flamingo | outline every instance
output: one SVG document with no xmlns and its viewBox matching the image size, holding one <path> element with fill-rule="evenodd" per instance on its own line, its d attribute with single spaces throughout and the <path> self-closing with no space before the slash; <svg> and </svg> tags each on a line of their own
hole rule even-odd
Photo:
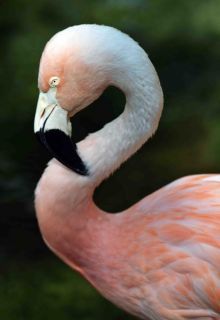
<svg viewBox="0 0 220 320">
<path fill-rule="evenodd" d="M 183 177 L 163 187 L 120 213 L 111 214 L 98 208 L 93 200 L 94 189 L 147 141 L 157 129 L 163 106 L 163 94 L 157 74 L 145 51 L 129 36 L 112 27 L 96 25 L 80 25 L 67 28 L 53 36 L 45 47 L 40 62 L 38 84 L 40 92 L 35 117 L 34 130 L 42 143 L 54 157 L 49 163 L 37 186 L 35 194 L 35 206 L 40 229 L 43 237 L 50 249 L 68 265 L 82 275 L 105 297 L 119 307 L 139 318 L 156 320 L 165 319 L 220 319 L 220 174 L 205 174 Z M 71 127 L 70 118 L 96 100 L 109 85 L 114 85 L 124 92 L 126 99 L 126 105 L 121 115 L 98 131 L 89 135 L 83 140 L 76 144 L 71 140 Z"/>
</svg>

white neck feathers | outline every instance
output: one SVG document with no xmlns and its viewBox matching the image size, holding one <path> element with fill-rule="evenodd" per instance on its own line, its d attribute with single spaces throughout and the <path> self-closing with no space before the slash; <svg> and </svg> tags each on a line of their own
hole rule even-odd
<svg viewBox="0 0 220 320">
<path fill-rule="evenodd" d="M 118 118 L 104 126 L 101 130 L 90 135 L 84 140 L 78 143 L 78 149 L 80 156 L 90 171 L 91 177 L 96 185 L 106 178 L 114 171 L 135 152 L 151 137 L 157 128 L 162 110 L 163 104 L 163 95 L 159 80 L 155 70 L 147 55 L 141 47 L 135 42 L 130 43 L 130 39 L 128 36 L 130 45 L 128 53 L 125 50 L 124 57 L 119 57 L 120 63 L 115 66 L 114 63 L 108 64 L 107 69 L 108 74 L 111 78 L 109 84 L 114 85 L 119 88 L 125 93 L 126 99 L 126 103 L 124 111 Z M 105 68 L 104 61 L 103 62 L 103 68 Z"/>
</svg>

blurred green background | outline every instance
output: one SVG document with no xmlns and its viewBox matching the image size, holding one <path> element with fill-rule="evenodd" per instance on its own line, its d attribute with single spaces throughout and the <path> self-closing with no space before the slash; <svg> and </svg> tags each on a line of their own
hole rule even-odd
<svg viewBox="0 0 220 320">
<path fill-rule="evenodd" d="M 49 157 L 38 143 L 33 133 L 33 121 L 38 93 L 37 84 L 38 65 L 41 53 L 45 44 L 54 33 L 71 25 L 86 23 L 93 23 L 110 25 L 130 34 L 146 49 L 158 72 L 165 95 L 165 106 L 159 129 L 154 138 L 150 141 L 116 173 L 99 187 L 95 195 L 95 200 L 101 208 L 113 212 L 124 209 L 154 190 L 179 177 L 190 174 L 220 172 L 220 77 L 220 0 L 188 0 L 184 1 L 166 0 L 110 0 L 106 1 L 40 0 L 36 1 L 20 0 L 2 1 L 0 3 L 0 97 L 1 101 L 0 120 L 1 151 L 0 156 L 0 269 L 0 317 L 5 320 L 46 319 L 72 320 L 77 319 L 88 320 L 99 319 L 114 320 L 133 319 L 106 301 L 83 279 L 58 260 L 46 247 L 43 243 L 38 229 L 33 206 L 34 189 Z M 123 109 L 124 97 L 116 88 L 110 88 L 92 106 L 74 118 L 73 127 L 75 136 L 80 139 L 90 132 L 101 128 L 104 124 L 117 116 Z"/>
</svg>

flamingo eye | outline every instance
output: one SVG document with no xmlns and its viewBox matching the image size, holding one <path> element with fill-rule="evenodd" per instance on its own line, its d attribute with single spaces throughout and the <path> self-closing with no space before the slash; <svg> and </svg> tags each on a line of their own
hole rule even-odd
<svg viewBox="0 0 220 320">
<path fill-rule="evenodd" d="M 56 76 L 52 77 L 49 79 L 49 84 L 51 88 L 57 87 L 57 86 L 60 82 L 60 78 Z"/>
</svg>

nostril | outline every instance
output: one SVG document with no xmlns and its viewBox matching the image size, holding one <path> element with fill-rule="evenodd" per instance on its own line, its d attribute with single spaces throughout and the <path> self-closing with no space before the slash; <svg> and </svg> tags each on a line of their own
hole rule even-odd
<svg viewBox="0 0 220 320">
<path fill-rule="evenodd" d="M 45 109 L 44 109 L 40 117 L 41 119 L 43 117 L 45 113 Z"/>
</svg>

